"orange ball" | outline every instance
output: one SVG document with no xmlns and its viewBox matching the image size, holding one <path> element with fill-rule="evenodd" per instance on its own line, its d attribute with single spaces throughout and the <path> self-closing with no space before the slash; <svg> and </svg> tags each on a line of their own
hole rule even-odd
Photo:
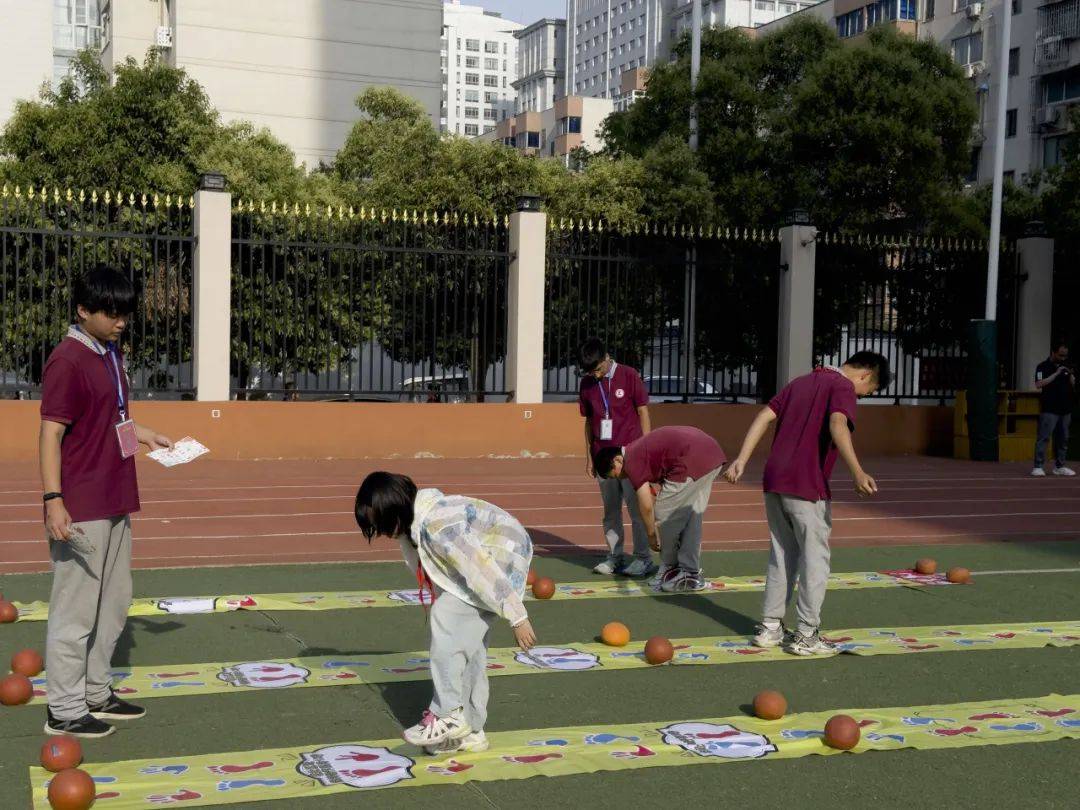
<svg viewBox="0 0 1080 810">
<path fill-rule="evenodd" d="M 674 654 L 674 649 L 670 641 L 665 637 L 655 636 L 648 639 L 645 645 L 644 652 L 645 657 L 648 663 L 652 665 L 657 665 L 665 663 L 671 660 Z"/>
<path fill-rule="evenodd" d="M 776 720 L 782 718 L 787 710 L 787 702 L 784 696 L 777 691 L 765 690 L 754 696 L 753 703 L 753 712 L 756 717 L 766 720 Z"/>
<path fill-rule="evenodd" d="M 40 760 L 43 767 L 52 772 L 57 772 L 76 767 L 83 761 L 83 753 L 80 742 L 76 738 L 64 735 L 49 738 L 42 746 L 40 754 Z"/>
<path fill-rule="evenodd" d="M 15 653 L 12 657 L 10 667 L 12 672 L 29 677 L 33 677 L 41 673 L 44 668 L 44 662 L 40 654 L 34 650 L 30 649 L 25 649 Z"/>
<path fill-rule="evenodd" d="M 532 585 L 532 594 L 538 599 L 550 599 L 555 591 L 555 581 L 549 577 L 537 577 Z"/>
<path fill-rule="evenodd" d="M 630 641 L 630 631 L 625 625 L 619 622 L 609 622 L 602 628 L 601 639 L 605 645 L 616 647 L 623 647 Z"/>
<path fill-rule="evenodd" d="M 915 568 L 916 573 L 923 575 L 932 575 L 937 572 L 937 566 L 936 560 L 929 558 L 922 558 L 917 561 Z"/>
<path fill-rule="evenodd" d="M 969 583 L 971 576 L 970 572 L 968 569 L 961 567 L 954 567 L 949 569 L 946 575 L 947 580 L 951 583 L 962 584 Z"/>
<path fill-rule="evenodd" d="M 855 720 L 847 715 L 835 715 L 827 721 L 824 731 L 824 743 L 830 747 L 840 750 L 851 750 L 859 741 L 861 734 L 859 726 Z"/>
<path fill-rule="evenodd" d="M 18 611 L 13 603 L 6 601 L 0 601 L 0 623 L 11 623 L 17 621 L 19 616 Z"/>
<path fill-rule="evenodd" d="M 527 586 L 532 586 L 538 576 L 534 570 L 530 569 L 527 575 L 526 582 Z"/>
<path fill-rule="evenodd" d="M 96 789 L 92 777 L 86 772 L 76 768 L 71 768 L 59 772 L 50 780 L 47 794 L 50 805 L 54 810 L 86 810 L 93 804 L 96 797 Z"/>
<path fill-rule="evenodd" d="M 31 698 L 33 694 L 32 684 L 26 676 L 19 674 L 11 674 L 0 680 L 0 703 L 7 706 L 26 704 Z"/>
</svg>

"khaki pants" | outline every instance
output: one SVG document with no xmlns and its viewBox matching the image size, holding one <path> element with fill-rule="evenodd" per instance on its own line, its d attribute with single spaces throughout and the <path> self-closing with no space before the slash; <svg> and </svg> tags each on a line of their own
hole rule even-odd
<svg viewBox="0 0 1080 810">
<path fill-rule="evenodd" d="M 688 479 L 683 482 L 664 482 L 655 503 L 654 512 L 661 545 L 661 562 L 668 567 L 676 567 L 696 573 L 700 570 L 703 517 L 709 501 L 713 483 L 723 467 L 718 467 L 699 479 Z"/>
<path fill-rule="evenodd" d="M 130 518 L 122 517 L 73 524 L 73 528 L 83 533 L 74 543 L 49 540 L 53 572 L 46 645 L 48 704 L 57 720 L 75 720 L 87 714 L 88 704 L 100 704 L 110 696 L 112 681 L 110 673 L 112 655 L 126 623 L 132 595 Z"/>
<path fill-rule="evenodd" d="M 831 504 L 827 501 L 810 501 L 792 496 L 766 492 L 765 505 L 771 536 L 771 550 L 766 582 L 763 615 L 765 619 L 783 620 L 797 581 L 799 589 L 797 604 L 798 632 L 811 635 L 820 625 L 820 612 L 825 597 L 830 567 Z"/>
</svg>

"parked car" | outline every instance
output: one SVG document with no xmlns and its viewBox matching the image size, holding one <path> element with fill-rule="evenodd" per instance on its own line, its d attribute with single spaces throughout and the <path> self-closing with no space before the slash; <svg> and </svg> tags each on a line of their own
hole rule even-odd
<svg viewBox="0 0 1080 810">
<path fill-rule="evenodd" d="M 415 403 L 461 403 L 469 401 L 470 378 L 468 374 L 445 373 L 436 375 L 407 378 L 402 385 L 403 392 L 400 396 L 400 401 Z"/>
<path fill-rule="evenodd" d="M 650 403 L 671 402 L 683 402 L 683 393 L 686 388 L 682 377 L 672 375 L 644 376 L 645 389 L 650 393 Z M 692 382 L 692 394 L 688 397 L 689 401 L 713 401 L 716 397 L 716 390 L 711 384 L 703 380 L 696 378 Z"/>
</svg>

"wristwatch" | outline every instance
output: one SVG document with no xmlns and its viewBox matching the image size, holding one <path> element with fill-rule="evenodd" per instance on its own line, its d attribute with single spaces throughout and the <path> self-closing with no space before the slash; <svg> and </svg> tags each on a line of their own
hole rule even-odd
<svg viewBox="0 0 1080 810">
<path fill-rule="evenodd" d="M 63 494 L 60 492 L 48 492 L 43 495 L 43 502 L 47 502 L 55 499 L 59 499 L 63 498 Z"/>
</svg>

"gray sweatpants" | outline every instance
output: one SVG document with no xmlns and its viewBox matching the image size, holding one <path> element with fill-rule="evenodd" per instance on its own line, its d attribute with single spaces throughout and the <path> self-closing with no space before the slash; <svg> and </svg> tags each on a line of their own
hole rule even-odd
<svg viewBox="0 0 1080 810">
<path fill-rule="evenodd" d="M 53 581 L 50 599 L 46 651 L 49 708 L 58 720 L 75 720 L 87 714 L 89 704 L 99 704 L 109 697 L 111 689 L 111 659 L 126 622 L 132 594 L 130 518 L 123 517 L 76 523 L 72 527 L 83 532 L 74 543 L 50 540 L 50 554 L 53 566 Z"/>
<path fill-rule="evenodd" d="M 723 467 L 718 467 L 697 480 L 688 478 L 685 482 L 663 482 L 654 506 L 654 513 L 661 545 L 660 559 L 665 566 L 696 572 L 700 570 L 703 516 L 707 508 L 714 481 Z"/>
<path fill-rule="evenodd" d="M 486 723 L 489 691 L 487 672 L 487 654 L 488 638 L 497 614 L 478 609 L 443 591 L 435 601 L 430 614 L 431 641 L 430 645 L 431 673 L 435 692 L 429 710 L 438 716 L 444 716 L 459 708 L 463 710 L 464 718 L 474 732 L 483 730 Z"/>
<path fill-rule="evenodd" d="M 795 586 L 798 581 L 797 619 L 799 632 L 809 636 L 820 627 L 820 612 L 826 592 L 830 566 L 831 505 L 828 501 L 810 501 L 793 496 L 765 493 L 765 506 L 771 537 L 771 550 L 767 573 L 763 615 L 764 619 L 783 620 Z"/>
<path fill-rule="evenodd" d="M 1035 447 L 1034 466 L 1041 469 L 1045 464 L 1046 448 L 1048 441 L 1053 437 L 1056 467 L 1063 467 L 1066 463 L 1071 419 L 1071 414 L 1062 415 L 1047 413 L 1042 413 L 1039 418 L 1037 439 Z"/>
<path fill-rule="evenodd" d="M 641 516 L 635 492 L 627 479 L 608 478 L 598 480 L 604 509 L 603 528 L 610 556 L 618 560 L 622 559 L 624 552 L 624 531 L 622 507 L 625 502 L 630 517 L 634 556 L 648 560 L 652 559 L 648 543 L 648 535 Z"/>
</svg>

